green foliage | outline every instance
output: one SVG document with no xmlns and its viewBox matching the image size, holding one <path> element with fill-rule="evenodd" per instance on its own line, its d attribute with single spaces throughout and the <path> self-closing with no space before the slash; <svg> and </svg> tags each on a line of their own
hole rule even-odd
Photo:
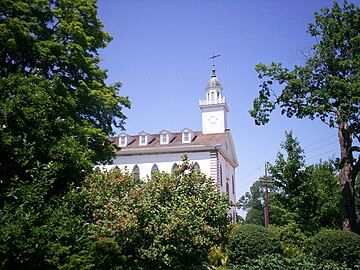
<svg viewBox="0 0 360 270">
<path fill-rule="evenodd" d="M 225 270 L 227 269 L 228 261 L 228 255 L 224 247 L 218 246 L 214 246 L 210 251 L 208 257 L 208 261 L 210 265 L 208 269 Z"/>
<path fill-rule="evenodd" d="M 269 171 L 271 179 L 274 183 L 271 187 L 270 201 L 271 223 L 279 225 L 286 225 L 288 222 L 295 221 L 301 224 L 301 222 L 298 218 L 298 212 L 299 208 L 295 200 L 301 195 L 300 188 L 303 181 L 305 159 L 304 152 L 297 139 L 293 136 L 292 132 L 285 132 L 285 140 L 281 145 L 281 149 L 284 151 L 279 151 L 274 165 L 269 164 Z"/>
<path fill-rule="evenodd" d="M 291 133 L 286 133 L 286 140 L 281 146 L 283 153 L 279 151 L 277 158 L 274 165 L 269 164 L 269 172 L 274 184 L 271 189 L 270 196 L 271 223 L 280 226 L 285 226 L 289 223 L 296 223 L 302 231 L 308 235 L 312 235 L 322 228 L 340 228 L 340 193 L 337 184 L 338 173 L 334 162 L 330 161 L 321 162 L 314 165 L 305 166 L 305 157 L 302 149 L 298 141 Z"/>
<path fill-rule="evenodd" d="M 262 201 L 261 201 L 264 195 L 263 193 L 263 189 L 260 181 L 257 181 L 253 183 L 253 184 L 250 188 L 250 192 L 246 192 L 245 195 L 241 196 L 238 202 L 238 207 L 243 210 L 247 211 L 244 222 L 246 224 L 253 224 L 264 225 L 264 212 L 263 208 L 264 208 Z"/>
<path fill-rule="evenodd" d="M 46 204 L 37 204 L 30 202 L 19 207 L 15 205 L 6 204 L 0 211 L 0 222 L 1 226 L 0 235 L 0 253 L 1 269 L 38 269 L 61 268 L 67 266 L 72 265 L 77 269 L 85 269 L 93 264 L 91 257 L 86 251 L 90 246 L 91 242 L 89 236 L 88 229 L 81 214 L 81 201 L 71 193 L 67 193 L 67 195 L 63 197 Z"/>
<path fill-rule="evenodd" d="M 347 266 L 352 268 L 360 266 L 360 235 L 351 232 L 347 232 L 336 230 L 323 230 L 308 240 L 305 246 L 305 250 L 309 253 L 312 253 L 319 261 L 328 260 L 332 260 L 336 262 L 342 263 L 346 263 Z"/>
<path fill-rule="evenodd" d="M 96 0 L 83 1 L 79 0 L 68 1 L 62 0 L 5 0 L 0 2 L 0 193 L 0 258 L 2 268 L 25 269 L 42 269 L 63 268 L 84 269 L 91 268 L 93 264 L 91 255 L 92 243 L 86 223 L 87 217 L 82 211 L 83 203 L 72 191 L 81 185 L 86 175 L 91 173 L 94 164 L 110 161 L 114 155 L 114 146 L 109 138 L 113 131 L 112 125 L 123 127 L 125 117 L 122 112 L 123 107 L 130 107 L 128 99 L 118 95 L 120 84 L 106 85 L 106 71 L 100 68 L 98 49 L 105 47 L 112 38 L 103 30 L 103 26 L 97 17 Z"/>
<path fill-rule="evenodd" d="M 337 184 L 338 171 L 334 162 L 330 161 L 321 162 L 314 165 L 305 166 L 305 159 L 304 152 L 296 138 L 290 132 L 286 132 L 286 140 L 281 144 L 281 148 L 273 165 L 269 163 L 269 174 L 273 183 L 270 187 L 269 198 L 270 196 L 270 224 L 283 227 L 296 225 L 299 229 L 307 235 L 312 235 L 322 228 L 340 228 L 340 193 Z M 245 195 L 240 198 L 238 205 L 247 211 L 244 223 L 263 224 L 263 187 L 258 180 Z"/>
<path fill-rule="evenodd" d="M 359 116 L 360 102 L 360 8 L 345 1 L 342 7 L 335 1 L 331 9 L 325 8 L 315 14 L 315 22 L 309 25 L 308 31 L 312 37 L 316 37 L 317 42 L 312 48 L 311 55 L 307 58 L 304 66 L 295 66 L 292 71 L 278 63 L 273 63 L 268 66 L 258 63 L 256 70 L 261 81 L 259 95 L 254 101 L 250 114 L 258 125 L 267 123 L 271 113 L 278 105 L 281 109 L 281 114 L 291 117 L 312 119 L 318 118 L 324 123 L 339 130 L 338 135 L 341 155 L 340 169 L 341 167 L 340 180 L 342 195 L 342 210 L 344 229 L 351 230 L 356 229 L 355 195 L 355 180 L 360 170 L 360 157 L 353 157 L 359 152 L 360 132 Z M 280 88 L 280 94 L 276 91 Z M 352 142 L 357 139 L 357 143 Z"/>
<path fill-rule="evenodd" d="M 294 222 L 298 224 L 300 229 L 308 235 L 315 233 L 322 228 L 341 228 L 340 211 L 340 192 L 337 183 L 338 174 L 334 164 L 330 161 L 325 161 L 314 165 L 306 166 L 298 180 L 298 194 L 289 194 L 285 192 L 279 194 L 274 191 L 271 194 L 271 202 L 270 206 L 271 212 L 271 223 L 277 225 L 285 225 L 288 223 Z M 282 200 L 282 196 L 286 197 L 289 201 Z"/>
<path fill-rule="evenodd" d="M 281 196 L 280 200 L 286 204 L 292 201 L 294 197 L 298 196 L 300 192 L 299 187 L 301 184 L 301 179 L 303 172 L 305 161 L 304 151 L 301 147 L 297 139 L 293 136 L 292 132 L 285 132 L 285 140 L 280 146 L 283 151 L 284 152 L 278 151 L 277 158 L 274 165 L 269 165 L 269 171 L 274 182 L 274 189 L 278 191 Z"/>
<path fill-rule="evenodd" d="M 229 260 L 230 264 L 239 265 L 243 264 L 250 260 L 256 259 L 260 255 L 281 253 L 280 241 L 278 237 L 275 233 L 268 229 L 262 226 L 250 224 L 248 225 L 239 225 L 235 227 L 230 234 L 229 239 L 228 249 L 229 255 Z"/>
<path fill-rule="evenodd" d="M 302 210 L 299 215 L 301 219 L 304 223 L 303 230 L 307 232 L 315 232 L 322 228 L 330 228 L 337 229 L 341 228 L 340 207 L 341 196 L 340 191 L 338 188 L 338 172 L 337 165 L 332 161 L 323 161 L 314 165 L 310 165 L 306 167 L 304 174 L 305 179 L 300 188 L 302 196 L 297 199 L 299 207 Z"/>
<path fill-rule="evenodd" d="M 359 90 L 359 53 L 360 49 L 359 26 L 360 9 L 352 4 L 345 2 L 342 8 L 336 1 L 331 9 L 325 8 L 315 14 L 315 23 L 309 24 L 308 31 L 312 37 L 317 37 L 318 42 L 312 47 L 312 55 L 306 59 L 305 67 L 297 66 L 291 71 L 277 63 L 272 63 L 269 67 L 259 63 L 256 68 L 260 79 L 264 79 L 260 87 L 259 97 L 255 99 L 253 109 L 249 112 L 255 119 L 257 124 L 266 124 L 269 120 L 269 115 L 277 105 L 281 107 L 281 113 L 289 117 L 295 117 L 302 118 L 307 117 L 311 119 L 318 118 L 331 126 L 338 124 L 343 121 L 352 121 L 354 131 L 358 131 Z M 285 85 L 280 95 L 272 95 L 274 82 Z"/>
<path fill-rule="evenodd" d="M 285 269 L 300 270 L 311 270 L 315 269 L 330 270 L 349 270 L 351 269 L 342 264 L 337 263 L 332 261 L 325 261 L 318 263 L 315 257 L 301 253 L 289 259 L 283 258 L 280 254 L 266 255 L 262 255 L 255 259 L 244 264 L 240 265 L 234 265 L 228 268 L 230 270 L 262 270 L 266 269 L 273 270 L 281 270 Z"/>
<path fill-rule="evenodd" d="M 0 150 L 3 154 L 0 158 L 1 202 L 9 199 L 13 202 L 17 203 L 19 180 L 31 183 L 42 177 L 52 182 L 46 184 L 48 196 L 65 192 L 72 183 L 79 183 L 92 168 L 94 163 L 110 161 L 114 154 L 114 147 L 109 138 L 112 133 L 112 123 L 121 128 L 125 117 L 121 111 L 124 106 L 129 107 L 129 100 L 116 94 L 120 85 L 109 86 L 105 85 L 106 71 L 100 69 L 98 49 L 105 47 L 111 38 L 102 28 L 102 24 L 97 17 L 97 9 L 94 1 L 28 0 L 24 1 L 0 1 L 0 41 L 2 45 L 0 51 L 0 115 Z"/>
<path fill-rule="evenodd" d="M 294 222 L 290 222 L 284 226 L 271 226 L 269 227 L 271 231 L 278 235 L 281 245 L 285 257 L 290 258 L 296 255 L 301 251 L 302 251 L 306 237 L 304 233 L 300 230 L 298 225 Z"/>
<path fill-rule="evenodd" d="M 121 266 L 126 264 L 127 257 L 122 254 L 122 250 L 116 241 L 112 238 L 102 238 L 97 240 L 92 247 L 91 252 L 92 257 L 94 266 L 94 269 L 112 269 L 116 270 L 125 269 Z"/>
<path fill-rule="evenodd" d="M 115 241 L 121 249 L 121 254 L 126 258 L 124 268 L 149 269 L 187 269 L 202 266 L 207 260 L 209 250 L 216 245 L 220 246 L 224 244 L 229 225 L 228 211 L 229 203 L 226 197 L 220 194 L 214 182 L 192 168 L 192 164 L 185 161 L 174 174 L 158 173 L 143 182 L 117 170 L 103 173 L 98 172 L 87 179 L 84 188 L 79 194 L 88 202 L 87 212 L 92 212 L 93 223 L 90 227 L 95 237 L 115 237 Z"/>
</svg>

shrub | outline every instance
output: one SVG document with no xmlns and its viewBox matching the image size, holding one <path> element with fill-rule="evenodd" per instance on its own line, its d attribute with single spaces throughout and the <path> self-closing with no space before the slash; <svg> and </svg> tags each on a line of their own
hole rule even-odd
<svg viewBox="0 0 360 270">
<path fill-rule="evenodd" d="M 302 253 L 298 253 L 290 259 L 284 258 L 280 254 L 264 255 L 260 256 L 256 259 L 247 262 L 247 263 L 240 265 L 234 265 L 229 267 L 228 270 L 262 270 L 266 269 L 277 270 L 289 269 L 294 270 L 311 270 L 315 269 L 328 270 L 351 270 L 344 265 L 331 261 L 324 261 L 319 263 L 314 256 Z"/>
<path fill-rule="evenodd" d="M 353 268 L 357 265 L 360 266 L 360 236 L 354 233 L 337 230 L 323 230 L 308 240 L 305 249 L 308 253 L 312 253 L 317 259 L 321 261 L 326 260 L 331 260 L 342 263 L 344 262 L 349 267 Z"/>
<path fill-rule="evenodd" d="M 229 239 L 229 262 L 232 264 L 240 264 L 250 259 L 255 259 L 261 255 L 270 254 L 281 253 L 280 241 L 277 235 L 273 232 L 266 228 L 259 225 L 250 224 L 248 225 L 244 225 L 236 226 L 231 233 Z"/>
<path fill-rule="evenodd" d="M 226 196 L 219 192 L 213 180 L 193 169 L 193 165 L 185 159 L 174 174 L 157 173 L 146 181 L 142 181 L 118 170 L 106 172 L 97 172 L 87 179 L 81 193 L 88 203 L 87 211 L 93 217 L 90 228 L 94 232 L 94 236 L 112 240 L 99 246 L 101 255 L 106 253 L 108 248 L 111 252 L 110 256 L 122 256 L 121 260 L 103 258 L 101 264 L 96 265 L 95 269 L 111 269 L 115 267 L 126 269 L 191 269 L 204 267 L 210 249 L 214 246 L 221 246 L 225 243 L 230 223 L 228 216 L 229 202 Z"/>
<path fill-rule="evenodd" d="M 284 226 L 270 226 L 269 229 L 278 235 L 284 255 L 287 257 L 291 257 L 298 253 L 298 252 L 302 251 L 306 237 L 304 233 L 299 229 L 298 225 L 294 222 L 290 222 Z"/>
</svg>

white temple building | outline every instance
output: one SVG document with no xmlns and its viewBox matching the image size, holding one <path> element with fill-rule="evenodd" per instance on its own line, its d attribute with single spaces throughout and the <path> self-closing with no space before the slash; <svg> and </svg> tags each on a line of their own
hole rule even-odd
<svg viewBox="0 0 360 270">
<path fill-rule="evenodd" d="M 118 136 L 113 137 L 114 143 L 119 147 L 113 164 L 105 166 L 109 168 L 117 166 L 121 169 L 126 169 L 141 178 L 150 177 L 152 172 L 159 171 L 170 172 L 175 169 L 181 163 L 183 154 L 187 154 L 189 161 L 194 163 L 202 173 L 215 180 L 221 192 L 226 192 L 232 202 L 236 202 L 235 191 L 235 169 L 238 165 L 238 163 L 230 130 L 227 124 L 227 115 L 229 108 L 223 93 L 223 88 L 216 75 L 214 66 L 213 65 L 212 75 L 205 89 L 205 99 L 199 101 L 199 105 L 202 117 L 202 131 L 195 131 L 185 128 L 180 131 L 172 132 L 165 129 L 156 134 L 151 134 L 143 131 L 135 135 L 130 135 L 125 132 L 121 132 Z M 234 206 L 231 210 L 232 218 L 236 215 Z"/>
</svg>

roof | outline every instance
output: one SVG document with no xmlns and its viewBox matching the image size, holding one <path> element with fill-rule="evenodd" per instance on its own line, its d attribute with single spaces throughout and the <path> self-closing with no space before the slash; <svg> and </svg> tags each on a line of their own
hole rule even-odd
<svg viewBox="0 0 360 270">
<path fill-rule="evenodd" d="M 205 89 L 207 90 L 213 88 L 218 88 L 222 89 L 222 85 L 221 84 L 216 76 L 212 76 L 209 80 L 207 85 Z"/>
<path fill-rule="evenodd" d="M 212 77 L 209 80 L 205 89 L 206 90 L 214 88 L 218 88 L 223 89 L 221 84 L 216 75 L 215 70 L 215 65 L 213 65 L 212 73 Z"/>
<path fill-rule="evenodd" d="M 195 131 L 194 133 L 195 135 L 192 141 L 188 143 L 182 143 L 182 132 L 172 133 L 175 137 L 167 144 L 160 144 L 160 134 L 151 134 L 152 140 L 146 145 L 139 145 L 139 135 L 130 135 L 128 136 L 134 139 L 131 143 L 121 149 L 135 149 L 158 148 L 164 148 L 178 146 L 200 145 L 209 146 L 213 146 L 221 144 L 224 140 L 227 135 L 226 133 L 208 134 L 204 134 L 200 131 Z M 119 135 L 112 138 L 115 144 L 119 146 Z"/>
</svg>

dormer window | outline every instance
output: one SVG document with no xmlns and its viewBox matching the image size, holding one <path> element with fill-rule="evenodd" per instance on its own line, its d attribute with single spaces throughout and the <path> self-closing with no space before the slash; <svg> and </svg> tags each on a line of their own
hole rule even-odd
<svg viewBox="0 0 360 270">
<path fill-rule="evenodd" d="M 127 140 L 126 136 L 121 136 L 120 138 L 119 145 L 123 147 L 127 145 L 126 140 L 127 142 Z"/>
<path fill-rule="evenodd" d="M 170 132 L 166 130 L 163 130 L 159 132 L 160 136 L 159 138 L 160 142 L 161 145 L 165 144 L 169 144 L 174 138 L 176 136 Z"/>
<path fill-rule="evenodd" d="M 135 140 L 132 136 L 129 136 L 126 132 L 122 132 L 119 134 L 118 141 L 118 146 L 121 147 L 125 147 L 130 144 Z"/>
<path fill-rule="evenodd" d="M 146 140 L 147 142 L 146 138 L 146 135 L 140 135 L 140 145 L 146 145 Z"/>
<path fill-rule="evenodd" d="M 139 133 L 139 144 L 140 146 L 144 146 L 149 144 L 153 141 L 154 137 L 150 134 L 144 131 L 143 131 Z"/>
<path fill-rule="evenodd" d="M 190 130 L 191 129 L 186 128 L 182 130 L 182 143 L 190 143 L 195 137 L 195 133 Z"/>
<path fill-rule="evenodd" d="M 161 144 L 165 144 L 168 143 L 168 134 L 161 134 Z"/>
</svg>

